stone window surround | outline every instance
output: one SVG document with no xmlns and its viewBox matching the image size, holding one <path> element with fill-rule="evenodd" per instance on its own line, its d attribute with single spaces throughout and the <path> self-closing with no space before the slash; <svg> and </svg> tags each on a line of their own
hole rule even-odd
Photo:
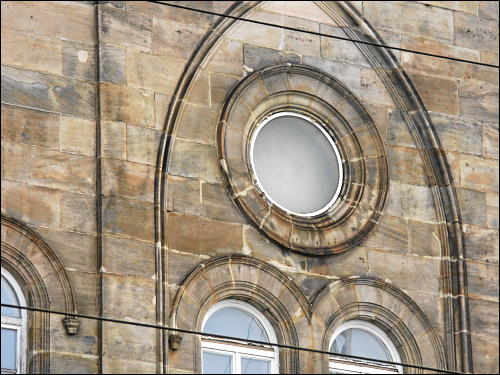
<svg viewBox="0 0 500 375">
<path fill-rule="evenodd" d="M 338 80 L 314 68 L 302 65 L 285 64 L 266 68 L 246 77 L 230 93 L 222 110 L 217 129 L 217 152 L 225 185 L 236 206 L 246 215 L 255 226 L 273 240 L 292 250 L 309 255 L 328 255 L 343 252 L 360 243 L 374 226 L 385 203 L 388 186 L 387 162 L 383 143 L 375 125 L 359 100 Z M 307 117 L 324 126 L 323 130 L 333 139 L 342 157 L 343 179 L 339 197 L 327 211 L 311 217 L 307 217 L 291 214 L 272 203 L 260 189 L 250 161 L 250 140 L 261 122 L 266 118 L 281 112 L 293 112 Z"/>
</svg>

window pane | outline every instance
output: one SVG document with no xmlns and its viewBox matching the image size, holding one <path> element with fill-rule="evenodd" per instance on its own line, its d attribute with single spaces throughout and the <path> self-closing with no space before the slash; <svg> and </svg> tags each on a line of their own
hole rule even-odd
<svg viewBox="0 0 500 375">
<path fill-rule="evenodd" d="M 287 210 L 300 214 L 308 214 L 321 210 L 331 202 L 337 190 L 340 172 L 337 156 L 330 142 L 322 132 L 316 126 L 302 118 L 284 115 L 271 120 L 261 128 L 255 139 L 253 151 L 253 161 L 256 174 L 262 187 L 272 200 Z"/>
<path fill-rule="evenodd" d="M 225 307 L 212 314 L 204 326 L 204 332 L 241 338 L 262 341 L 269 342 L 266 332 L 258 320 L 251 315 L 240 309 L 231 307 Z"/>
<path fill-rule="evenodd" d="M 242 374 L 270 374 L 270 360 L 261 360 L 252 358 L 248 358 L 242 357 L 241 362 L 241 368 Z"/>
<path fill-rule="evenodd" d="M 365 330 L 356 328 L 351 328 L 344 331 L 337 336 L 330 350 L 336 353 L 347 354 L 370 358 L 384 360 L 393 360 L 387 348 L 378 337 Z"/>
<path fill-rule="evenodd" d="M 1 278 L 1 303 L 6 304 L 19 305 L 18 299 L 14 290 L 8 281 L 7 281 L 3 275 Z M 20 313 L 19 309 L 10 308 L 6 307 L 1 307 L 1 315 L 4 316 L 16 317 L 20 317 Z"/>
<path fill-rule="evenodd" d="M 1 369 L 10 369 L 15 370 L 16 368 L 17 334 L 17 331 L 11 329 L 1 328 Z"/>
<path fill-rule="evenodd" d="M 232 356 L 228 355 L 218 354 L 210 352 L 203 352 L 203 374 L 232 374 Z"/>
</svg>

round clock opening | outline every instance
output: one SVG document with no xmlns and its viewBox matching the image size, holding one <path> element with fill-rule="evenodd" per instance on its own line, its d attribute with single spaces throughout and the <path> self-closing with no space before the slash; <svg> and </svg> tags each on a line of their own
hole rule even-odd
<svg viewBox="0 0 500 375">
<path fill-rule="evenodd" d="M 342 164 L 339 152 L 331 137 L 323 128 L 308 117 L 291 112 L 282 112 L 268 117 L 260 123 L 255 131 L 251 141 L 250 154 L 251 162 L 256 178 L 259 187 L 270 201 L 289 213 L 302 216 L 314 216 L 326 211 L 331 207 L 338 197 L 342 183 Z"/>
</svg>

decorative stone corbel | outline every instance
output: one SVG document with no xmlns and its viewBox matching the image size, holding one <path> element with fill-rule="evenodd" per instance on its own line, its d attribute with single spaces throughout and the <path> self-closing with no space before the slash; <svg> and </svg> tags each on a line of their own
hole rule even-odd
<svg viewBox="0 0 500 375">
<path fill-rule="evenodd" d="M 68 316 L 63 319 L 63 324 L 65 328 L 68 335 L 76 335 L 78 332 L 80 324 L 81 323 L 79 319 L 75 317 Z"/>
<path fill-rule="evenodd" d="M 182 341 L 182 336 L 181 336 L 178 334 L 169 334 L 168 340 L 169 342 L 169 347 L 171 351 L 177 351 Z"/>
</svg>

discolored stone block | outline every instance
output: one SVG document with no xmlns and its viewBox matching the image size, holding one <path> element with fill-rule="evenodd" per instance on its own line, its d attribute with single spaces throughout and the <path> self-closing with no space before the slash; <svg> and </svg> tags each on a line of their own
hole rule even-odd
<svg viewBox="0 0 500 375">
<path fill-rule="evenodd" d="M 483 156 L 498 159 L 499 157 L 499 136 L 498 125 L 487 123 L 483 123 Z"/>
<path fill-rule="evenodd" d="M 98 356 L 82 355 L 75 355 L 65 352 L 55 352 L 51 352 L 50 365 L 51 363 L 51 371 L 58 373 L 72 374 L 87 373 L 94 373 L 98 371 Z"/>
<path fill-rule="evenodd" d="M 199 42 L 206 30 L 195 25 L 184 22 L 177 22 L 170 20 L 155 19 L 153 26 L 153 54 L 158 55 L 167 56 L 187 61 L 194 51 L 197 44 Z"/>
<path fill-rule="evenodd" d="M 419 150 L 412 148 L 406 148 L 390 146 L 386 148 L 387 152 L 387 158 L 390 178 L 396 180 L 406 183 L 420 185 L 426 185 L 428 181 L 424 167 L 424 164 Z"/>
<path fill-rule="evenodd" d="M 63 190 L 91 194 L 95 193 L 95 160 L 91 158 L 48 150 L 36 148 L 30 149 L 30 182 L 35 185 L 43 186 Z"/>
<path fill-rule="evenodd" d="M 312 273 L 326 276 L 343 277 L 367 275 L 368 270 L 368 266 L 365 249 L 361 247 L 356 247 L 347 252 L 335 255 L 335 261 L 331 261 L 326 257 L 310 258 L 306 259 L 307 265 L 307 269 Z"/>
<path fill-rule="evenodd" d="M 480 17 L 494 19 L 498 21 L 499 17 L 499 4 L 493 1 L 479 1 L 478 4 L 478 14 Z"/>
<path fill-rule="evenodd" d="M 152 92 L 112 84 L 104 83 L 101 86 L 101 115 L 103 120 L 122 122 L 139 126 L 154 128 L 154 96 Z"/>
<path fill-rule="evenodd" d="M 286 63 L 300 64 L 301 60 L 299 55 L 274 49 L 261 47 L 245 43 L 243 46 L 243 50 L 244 62 L 246 66 L 254 70 L 258 70 L 271 65 L 282 65 Z"/>
<path fill-rule="evenodd" d="M 237 253 L 241 252 L 243 244 L 242 233 L 242 225 L 214 220 L 210 220 L 198 217 L 170 213 L 168 214 L 167 237 L 167 244 L 169 248 L 180 250 L 189 251 L 200 254 L 220 255 Z"/>
<path fill-rule="evenodd" d="M 399 110 L 395 110 L 389 109 L 389 126 L 388 133 L 389 143 L 392 144 L 405 147 L 411 147 L 415 148 L 416 146 L 412 132 L 410 130 L 405 118 L 405 113 Z"/>
<path fill-rule="evenodd" d="M 233 87 L 238 83 L 237 79 L 230 76 L 220 75 L 221 74 L 210 73 L 210 99 L 211 107 L 215 109 L 220 109 L 222 108 L 226 98 L 230 92 Z"/>
<path fill-rule="evenodd" d="M 488 264 L 471 261 L 467 261 L 466 264 L 467 269 L 468 289 L 469 295 L 473 298 L 498 298 L 498 292 L 499 270 L 498 264 Z"/>
<path fill-rule="evenodd" d="M 491 20 L 464 13 L 456 12 L 454 20 L 454 45 L 482 50 L 498 50 L 498 21 Z"/>
<path fill-rule="evenodd" d="M 219 116 L 219 111 L 214 110 L 207 108 L 189 104 L 185 104 L 183 107 L 177 130 L 177 137 L 184 139 L 206 144 L 215 145 L 216 128 Z"/>
<path fill-rule="evenodd" d="M 105 235 L 103 238 L 103 263 L 105 268 L 108 272 L 121 274 L 127 276 L 148 278 L 155 274 L 155 248 L 154 244 L 150 242 L 140 241 Z"/>
<path fill-rule="evenodd" d="M 108 159 L 103 159 L 101 176 L 102 180 L 102 193 L 106 195 L 111 196 L 135 199 L 152 203 L 154 199 L 153 193 L 155 172 L 154 168 L 149 166 L 125 161 Z"/>
<path fill-rule="evenodd" d="M 499 185 L 498 162 L 495 160 L 473 156 L 463 155 L 460 155 L 460 180 L 463 187 L 484 192 L 499 192 Z"/>
<path fill-rule="evenodd" d="M 155 101 L 154 99 L 155 105 L 155 128 L 160 131 L 163 131 L 165 126 L 167 114 L 169 107 L 170 102 L 172 97 L 169 95 L 159 93 L 155 93 Z"/>
<path fill-rule="evenodd" d="M 483 226 L 487 225 L 486 224 L 486 198 L 484 193 L 473 190 L 464 189 L 456 188 L 456 191 L 460 207 L 460 211 L 463 222 L 465 223 Z"/>
<path fill-rule="evenodd" d="M 303 55 L 318 57 L 321 55 L 320 37 L 319 36 L 296 31 L 284 30 L 284 49 Z M 283 22 L 285 26 L 297 29 L 315 32 L 319 32 L 319 24 L 315 22 L 311 22 L 303 19 L 285 16 L 284 17 Z"/>
<path fill-rule="evenodd" d="M 243 46 L 240 42 L 224 38 L 222 40 L 204 68 L 212 72 L 227 74 L 240 77 L 243 73 Z"/>
<path fill-rule="evenodd" d="M 342 83 L 351 90 L 357 88 L 359 91 L 361 88 L 361 69 L 360 67 L 337 61 L 333 61 L 322 59 L 312 57 L 304 56 L 303 61 L 305 65 L 309 65 L 319 69 L 331 75 Z M 334 105 L 339 103 L 329 103 Z"/>
<path fill-rule="evenodd" d="M 78 117 L 93 119 L 95 116 L 95 90 L 92 84 L 68 78 L 54 76 L 20 69 L 11 67 L 2 66 L 2 86 L 1 99 L 3 103 L 29 107 L 53 112 L 57 112 Z"/>
<path fill-rule="evenodd" d="M 95 156 L 95 148 L 96 126 L 95 121 L 77 118 L 73 117 L 61 116 L 61 151 L 80 154 L 87 156 Z"/>
<path fill-rule="evenodd" d="M 1 145 L 1 158 L 2 162 L 1 167 L 1 178 L 4 179 L 27 183 L 29 179 L 29 147 L 25 145 L 13 143 L 2 140 Z"/>
<path fill-rule="evenodd" d="M 251 40 L 254 44 L 266 47 L 275 48 L 279 48 L 283 31 L 278 28 L 246 22 L 242 22 L 238 24 L 229 32 L 228 37 L 235 40 L 246 41 Z M 249 18 L 260 21 L 278 25 L 282 25 L 281 16 L 282 15 L 268 12 L 260 11 L 251 15 Z"/>
<path fill-rule="evenodd" d="M 101 121 L 101 156 L 106 157 L 120 159 L 126 159 L 126 124 L 117 122 L 105 121 Z"/>
<path fill-rule="evenodd" d="M 134 367 L 141 373 L 151 373 L 143 371 L 147 369 L 155 368 L 157 331 L 153 328 L 143 327 L 107 322 L 104 328 L 105 335 L 103 341 L 103 345 L 107 355 L 115 361 L 115 366 L 110 366 L 108 361 L 107 373 L 116 373 L 119 369 L 128 371 Z M 132 365 L 136 361 L 146 364 L 147 363 L 154 366 L 148 367 L 137 366 Z M 116 360 L 122 358 L 122 367 L 116 368 Z M 124 290 L 129 298 L 129 290 Z M 125 365 L 125 361 L 130 363 Z"/>
<path fill-rule="evenodd" d="M 426 75 L 412 74 L 411 77 L 417 91 L 428 110 L 438 112 L 454 115 L 458 115 L 459 112 L 458 87 L 457 81 L 452 79 L 442 78 Z"/>
<path fill-rule="evenodd" d="M 146 241 L 154 241 L 154 225 L 153 208 L 152 204 L 124 199 L 118 198 L 110 197 L 103 199 L 103 232 L 109 234 L 123 235 Z"/>
<path fill-rule="evenodd" d="M 421 222 L 413 220 L 409 220 L 408 224 L 409 232 L 408 253 L 424 256 L 436 257 L 440 256 L 442 251 L 441 246 L 440 234 L 438 225 L 429 223 Z"/>
<path fill-rule="evenodd" d="M 102 42 L 147 52 L 151 51 L 153 38 L 152 36 L 153 22 L 151 17 L 133 12 L 111 7 L 106 7 L 100 6 L 100 20 L 99 25 L 100 39 Z"/>
<path fill-rule="evenodd" d="M 408 221 L 403 218 L 395 216 L 383 215 L 379 219 L 377 224 L 362 245 L 370 248 L 386 250 L 393 250 L 402 253 L 406 253 L 408 250 Z"/>
<path fill-rule="evenodd" d="M 186 98 L 186 102 L 206 107 L 211 107 L 210 96 L 210 74 L 206 71 L 201 70 L 197 74 L 193 81 Z"/>
<path fill-rule="evenodd" d="M 100 80 L 103 81 L 118 84 L 125 84 L 127 81 L 127 58 L 126 49 L 113 46 L 101 43 L 99 45 Z"/>
<path fill-rule="evenodd" d="M 498 194 L 486 194 L 486 204 L 487 226 L 489 227 L 498 229 L 499 227 L 499 199 Z"/>
<path fill-rule="evenodd" d="M 214 147 L 193 142 L 189 142 L 177 139 L 173 147 L 173 152 L 171 164 L 171 173 L 181 176 L 199 178 L 205 181 L 219 183 L 221 182 L 219 168 Z"/>
<path fill-rule="evenodd" d="M 470 225 L 468 225 L 463 227 L 463 237 L 466 250 L 466 255 L 468 259 L 470 259 L 482 262 L 498 264 L 499 258 L 499 235 L 498 230 L 492 229 L 486 229 L 481 227 Z"/>
<path fill-rule="evenodd" d="M 96 201 L 95 197 L 80 194 L 76 194 L 65 192 L 63 192 L 61 196 L 61 227 L 68 230 L 89 233 L 96 233 Z"/>
<path fill-rule="evenodd" d="M 13 65 L 38 71 L 61 75 L 62 70 L 61 45 L 61 39 L 52 36 L 42 35 L 26 30 L 21 30 L 4 27 L 2 27 L 1 60 L 2 65 Z M 4 7 L 2 4 L 2 12 Z"/>
<path fill-rule="evenodd" d="M 469 307 L 471 322 L 471 330 L 473 334 L 498 336 L 499 330 L 499 315 L 498 302 L 470 298 L 469 301 Z"/>
<path fill-rule="evenodd" d="M 111 374 L 135 373 L 142 374 L 152 374 L 157 372 L 157 364 L 154 362 L 138 361 L 125 358 L 104 356 L 103 361 L 103 372 Z"/>
<path fill-rule="evenodd" d="M 472 1 L 418 1 L 421 3 L 437 7 L 449 9 L 457 11 L 470 13 L 473 14 L 477 14 L 478 6 L 480 2 Z"/>
<path fill-rule="evenodd" d="M 471 118 L 485 121 L 498 122 L 499 111 L 498 102 L 498 87 L 483 84 L 479 85 L 470 83 L 461 82 L 458 87 L 458 91 L 460 115 L 466 118 Z"/>
<path fill-rule="evenodd" d="M 152 166 L 156 165 L 158 151 L 158 147 L 161 137 L 161 133 L 155 130 L 131 126 L 127 126 L 127 160 Z"/>
<path fill-rule="evenodd" d="M 247 222 L 245 218 L 236 207 L 224 186 L 217 184 L 204 183 L 202 186 L 202 207 L 201 215 L 211 219 L 234 222 L 243 224 Z"/>
<path fill-rule="evenodd" d="M 76 41 L 62 40 L 62 72 L 64 76 L 85 80 L 95 81 L 95 66 L 96 62 L 95 57 L 95 46 Z"/>
<path fill-rule="evenodd" d="M 489 335 L 484 336 L 472 334 L 471 336 L 472 348 L 472 353 L 475 358 L 479 358 L 482 360 L 477 360 L 474 365 L 474 372 L 488 374 L 493 373 L 497 373 L 499 369 L 498 360 L 499 346 L 497 336 Z"/>
<path fill-rule="evenodd" d="M 321 49 L 321 57 L 326 59 L 339 61 L 345 63 L 358 66 L 371 67 L 368 61 L 355 44 L 349 41 L 334 38 L 324 37 L 320 37 Z M 329 25 L 320 24 L 320 32 L 323 34 L 335 36 L 343 38 L 350 38 L 343 29 L 342 27 L 333 27 Z"/>
<path fill-rule="evenodd" d="M 389 185 L 388 200 L 386 209 L 388 214 L 408 218 L 424 221 L 435 221 L 436 217 L 433 198 L 432 196 L 431 189 L 427 187 L 411 185 L 391 180 Z"/>
<path fill-rule="evenodd" d="M 167 210 L 173 212 L 178 212 L 198 216 L 200 213 L 201 198 L 200 187 L 200 181 L 195 179 L 178 177 L 178 176 L 169 175 L 167 182 L 167 191 L 168 195 L 167 202 Z"/>
<path fill-rule="evenodd" d="M 146 89 L 157 92 L 169 94 L 173 94 L 178 80 L 184 68 L 184 62 L 179 60 L 152 55 L 146 53 L 127 50 L 127 79 L 130 86 Z"/>
<path fill-rule="evenodd" d="M 201 263 L 206 260 L 207 256 L 201 256 L 197 254 L 194 254 L 169 250 L 169 262 L 170 266 L 168 272 L 168 278 L 169 284 L 176 285 L 181 285 L 182 283 L 189 274 L 191 272 Z"/>
</svg>

